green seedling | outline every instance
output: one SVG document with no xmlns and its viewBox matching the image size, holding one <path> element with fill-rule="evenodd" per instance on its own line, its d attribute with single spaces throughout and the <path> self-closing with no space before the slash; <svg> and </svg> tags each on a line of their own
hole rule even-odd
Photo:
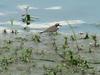
<svg viewBox="0 0 100 75">
<path fill-rule="evenodd" d="M 13 57 L 4 57 L 0 59 L 0 66 L 2 70 L 8 70 L 8 66 L 14 62 L 15 61 Z"/>
<path fill-rule="evenodd" d="M 64 44 L 68 45 L 68 38 L 66 37 L 64 37 L 65 43 Z"/>
<path fill-rule="evenodd" d="M 57 66 L 54 68 L 47 67 L 49 68 L 45 67 L 44 69 L 45 71 L 44 75 L 57 75 L 62 74 L 61 71 L 61 69 Z"/>
<path fill-rule="evenodd" d="M 4 40 L 4 46 L 1 48 L 4 49 L 10 50 L 12 43 L 14 42 L 10 40 Z"/>
<path fill-rule="evenodd" d="M 13 42 L 12 40 L 5 40 L 5 43 L 10 44 L 14 43 Z"/>
<path fill-rule="evenodd" d="M 10 46 L 7 45 L 1 48 L 3 49 L 6 50 L 4 49 L 10 50 Z"/>
<path fill-rule="evenodd" d="M 94 47 L 97 47 L 98 46 L 97 41 L 97 36 L 96 35 L 92 35 L 92 38 L 94 42 Z"/>
<path fill-rule="evenodd" d="M 7 32 L 6 28 L 5 30 L 4 28 L 3 33 L 6 34 Z"/>
<path fill-rule="evenodd" d="M 64 43 L 62 47 L 64 49 L 68 48 L 68 38 L 66 37 L 64 37 Z"/>
<path fill-rule="evenodd" d="M 64 54 L 66 54 L 64 57 L 63 61 L 60 63 L 55 67 L 49 68 L 51 67 L 46 68 L 48 67 L 43 67 L 45 71 L 45 74 L 43 75 L 63 75 L 63 70 L 67 70 L 70 69 L 74 72 L 81 72 L 82 74 L 82 75 L 86 74 L 87 70 L 91 68 L 90 67 L 87 61 L 83 59 L 78 55 L 72 52 L 73 51 L 68 51 Z"/>
<path fill-rule="evenodd" d="M 87 75 L 86 74 L 85 70 L 81 70 L 81 74 L 83 75 Z"/>
<path fill-rule="evenodd" d="M 20 47 L 18 48 L 23 49 L 24 45 L 24 43 L 28 41 L 28 39 L 21 37 L 17 37 L 15 38 L 19 43 L 20 41 Z"/>
<path fill-rule="evenodd" d="M 51 39 L 53 40 L 53 43 L 52 44 L 55 51 L 57 53 L 58 48 L 56 43 L 56 39 L 55 38 Z"/>
<path fill-rule="evenodd" d="M 82 49 L 79 47 L 76 34 L 72 26 L 71 27 L 71 23 L 70 25 L 68 21 L 68 26 L 69 26 L 73 34 L 73 35 L 72 39 L 75 40 L 76 46 L 76 47 L 78 50 L 79 51 Z"/>
<path fill-rule="evenodd" d="M 14 34 L 12 33 L 17 34 L 18 33 L 17 30 L 12 30 L 11 33 Z"/>
<path fill-rule="evenodd" d="M 28 41 L 28 39 L 21 37 L 16 37 L 15 39 L 22 41 Z"/>
<path fill-rule="evenodd" d="M 32 37 L 32 41 L 34 41 L 36 43 L 40 43 L 41 41 L 40 40 L 40 36 L 38 35 L 33 35 Z"/>
<path fill-rule="evenodd" d="M 65 64 L 64 67 L 68 68 L 72 67 L 73 71 L 76 71 L 74 72 L 79 71 L 89 69 L 90 67 L 87 61 L 83 59 L 79 56 L 75 54 L 71 51 L 69 51 L 65 54 L 67 55 L 63 55 L 66 56 L 63 58 L 66 58 L 62 61 L 64 61 L 63 64 Z"/>
<path fill-rule="evenodd" d="M 22 53 L 22 56 L 20 58 L 22 62 L 26 63 L 31 62 L 32 56 L 32 49 L 24 49 Z"/>
<path fill-rule="evenodd" d="M 85 36 L 83 39 L 89 39 L 89 34 L 87 32 Z"/>
<path fill-rule="evenodd" d="M 58 45 L 57 47 L 55 36 L 52 36 L 52 33 L 51 36 L 50 34 L 52 43 L 50 44 L 54 47 L 52 47 L 55 52 L 59 57 L 64 58 L 61 54 L 60 55 L 58 51 L 59 49 Z"/>
<path fill-rule="evenodd" d="M 60 35 L 60 33 L 56 32 L 52 33 L 53 37 L 54 36 Z"/>
<path fill-rule="evenodd" d="M 89 53 L 92 53 L 91 47 L 89 47 Z"/>
<path fill-rule="evenodd" d="M 96 75 L 96 72 L 94 68 L 90 74 L 92 75 Z"/>
<path fill-rule="evenodd" d="M 10 22 L 11 26 L 14 26 L 14 19 L 11 19 Z M 12 30 L 11 33 L 14 33 L 14 30 Z"/>
<path fill-rule="evenodd" d="M 31 7 L 27 6 L 25 9 L 25 12 L 22 16 L 22 22 L 26 24 L 27 26 L 30 25 L 31 21 L 36 21 L 34 20 L 39 18 L 32 17 L 29 13 L 29 8 Z M 26 31 L 28 27 L 24 27 L 24 28 Z M 33 19 L 32 20 L 32 18 L 33 18 Z"/>
<path fill-rule="evenodd" d="M 63 50 L 64 49 L 68 48 L 68 46 L 64 44 L 65 45 L 62 45 Z"/>
<path fill-rule="evenodd" d="M 70 37 L 72 41 L 75 41 L 75 38 L 72 34 Z"/>
<path fill-rule="evenodd" d="M 29 9 L 29 6 L 27 6 L 25 10 L 25 14 L 22 15 L 22 22 L 23 22 L 27 25 L 29 25 L 31 21 L 31 17 L 29 13 L 28 14 Z"/>
<path fill-rule="evenodd" d="M 48 69 L 44 75 L 57 75 L 57 73 L 53 70 L 55 69 L 50 69 L 49 71 Z"/>
</svg>

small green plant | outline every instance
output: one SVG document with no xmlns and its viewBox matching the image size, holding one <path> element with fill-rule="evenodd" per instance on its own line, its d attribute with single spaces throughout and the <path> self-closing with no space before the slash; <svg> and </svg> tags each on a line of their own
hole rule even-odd
<svg viewBox="0 0 100 75">
<path fill-rule="evenodd" d="M 68 38 L 66 37 L 64 37 L 64 44 L 62 46 L 63 50 L 64 49 L 68 48 Z"/>
<path fill-rule="evenodd" d="M 92 38 L 94 42 L 94 47 L 98 47 L 99 45 L 97 43 L 97 36 L 96 35 L 92 35 Z"/>
<path fill-rule="evenodd" d="M 89 34 L 87 32 L 84 38 L 85 39 L 89 39 Z"/>
<path fill-rule="evenodd" d="M 75 38 L 72 34 L 70 37 L 72 41 L 75 41 Z"/>
<path fill-rule="evenodd" d="M 89 72 L 86 70 L 90 69 L 91 69 L 91 68 L 86 60 L 82 59 L 79 55 L 76 54 L 71 51 L 65 51 L 67 52 L 63 54 L 66 54 L 62 56 L 64 56 L 63 60 L 59 62 L 60 63 L 56 65 L 58 66 L 52 67 L 47 67 L 43 66 L 43 67 L 45 71 L 44 75 L 64 75 L 63 72 L 65 70 L 73 70 L 70 72 L 74 71 L 72 72 L 78 72 L 76 73 L 81 72 L 82 74 L 83 75 L 87 72 Z"/>
<path fill-rule="evenodd" d="M 33 34 L 32 39 L 35 43 L 40 43 L 41 41 L 40 40 L 40 36 L 38 35 L 34 35 Z"/>
<path fill-rule="evenodd" d="M 23 49 L 23 50 L 22 54 L 20 58 L 22 62 L 26 63 L 31 62 L 32 56 L 32 49 L 28 48 L 29 49 Z"/>
<path fill-rule="evenodd" d="M 13 57 L 4 57 L 0 59 L 0 65 L 2 72 L 4 70 L 8 70 L 8 66 L 15 61 Z"/>
<path fill-rule="evenodd" d="M 79 52 L 81 49 L 78 44 L 77 37 L 75 32 L 72 26 L 71 27 L 71 23 L 70 25 L 68 21 L 67 23 L 71 30 L 73 34 L 72 38 L 71 36 L 72 40 L 74 40 L 76 44 L 76 48 L 77 48 Z"/>
<path fill-rule="evenodd" d="M 64 44 L 65 45 L 62 45 L 63 50 L 64 49 L 68 48 L 68 46 Z"/>
<path fill-rule="evenodd" d="M 89 47 L 89 53 L 92 53 L 91 47 Z"/>
<path fill-rule="evenodd" d="M 25 14 L 22 15 L 22 22 L 26 23 L 26 25 L 29 25 L 31 21 L 31 17 L 29 13 L 28 14 L 29 8 L 29 6 L 27 6 L 25 10 Z"/>
<path fill-rule="evenodd" d="M 14 42 L 11 40 L 5 40 L 4 42 L 7 44 L 12 44 Z"/>
<path fill-rule="evenodd" d="M 68 39 L 69 38 L 65 37 L 64 36 L 65 44 L 68 45 Z"/>
<path fill-rule="evenodd" d="M 28 41 L 28 39 L 21 37 L 16 37 L 15 39 L 22 41 Z"/>
<path fill-rule="evenodd" d="M 4 40 L 4 44 L 2 48 L 3 49 L 10 50 L 11 46 L 13 42 L 12 40 Z"/>
<path fill-rule="evenodd" d="M 72 68 L 72 70 L 76 72 L 77 71 L 85 70 L 90 68 L 90 67 L 87 61 L 83 59 L 78 55 L 75 54 L 71 51 L 66 52 L 68 53 L 64 53 L 64 60 L 63 61 L 64 67 L 68 68 Z"/>
<path fill-rule="evenodd" d="M 3 33 L 6 34 L 7 32 L 6 28 L 5 30 L 4 28 Z"/>
<path fill-rule="evenodd" d="M 14 38 L 16 39 L 16 41 L 20 42 L 20 47 L 18 48 L 23 49 L 25 42 L 29 41 L 28 40 L 27 38 L 19 37 Z"/>
<path fill-rule="evenodd" d="M 49 68 L 45 67 L 44 68 L 45 71 L 44 75 L 62 75 L 61 67 L 60 69 L 58 66 L 58 64 L 55 68 L 47 67 Z"/>
<path fill-rule="evenodd" d="M 10 22 L 11 26 L 14 26 L 14 19 L 11 19 Z M 15 30 L 13 29 L 12 28 L 11 33 L 15 33 Z"/>
<path fill-rule="evenodd" d="M 29 8 L 31 7 L 27 6 L 25 9 L 25 14 L 22 15 L 22 22 L 26 24 L 27 26 L 30 25 L 31 21 L 34 21 L 35 21 L 36 18 L 37 19 L 39 18 L 32 17 L 29 13 Z M 28 27 L 24 27 L 24 28 L 26 31 Z M 33 20 L 31 19 L 34 18 L 34 19 L 34 20 Z"/>
<path fill-rule="evenodd" d="M 56 32 L 55 32 L 50 35 L 56 36 L 61 34 L 57 32 Z"/>
</svg>

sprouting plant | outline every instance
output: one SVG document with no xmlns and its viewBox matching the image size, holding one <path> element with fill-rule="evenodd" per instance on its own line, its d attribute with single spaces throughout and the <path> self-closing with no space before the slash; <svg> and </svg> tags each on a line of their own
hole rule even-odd
<svg viewBox="0 0 100 75">
<path fill-rule="evenodd" d="M 58 75 L 62 74 L 61 68 L 58 67 L 58 64 L 57 66 L 53 68 L 49 67 L 44 67 L 45 72 L 44 75 Z"/>
<path fill-rule="evenodd" d="M 73 37 L 76 43 L 76 46 L 79 52 L 80 48 L 81 49 L 78 44 L 77 37 L 74 30 L 73 31 L 73 26 L 72 28 L 71 24 L 68 23 L 68 25 L 70 28 L 73 34 Z"/>
<path fill-rule="evenodd" d="M 90 67 L 87 61 L 83 59 L 78 55 L 74 54 L 72 51 L 68 51 L 66 54 L 65 56 L 64 54 L 64 59 L 63 60 L 64 62 L 63 63 L 66 68 L 70 68 L 71 67 L 73 71 L 76 71 L 74 72 L 79 71 L 89 69 Z"/>
<path fill-rule="evenodd" d="M 90 74 L 92 75 L 96 75 L 96 70 L 94 69 L 93 68 Z"/>
<path fill-rule="evenodd" d="M 8 68 L 9 64 L 13 63 L 15 61 L 13 57 L 4 57 L 0 59 L 0 66 L 2 70 L 8 70 Z"/>
<path fill-rule="evenodd" d="M 52 33 L 53 37 L 54 36 L 60 35 L 60 33 L 56 32 Z"/>
<path fill-rule="evenodd" d="M 85 70 L 81 70 L 81 75 L 86 75 L 86 74 Z"/>
<path fill-rule="evenodd" d="M 12 44 L 14 42 L 11 40 L 5 40 L 5 43 L 8 44 Z"/>
<path fill-rule="evenodd" d="M 68 39 L 65 35 L 64 40 L 65 38 L 65 44 L 68 45 Z"/>
<path fill-rule="evenodd" d="M 85 39 L 89 39 L 89 34 L 87 32 L 84 38 Z"/>
<path fill-rule="evenodd" d="M 40 40 L 40 36 L 38 35 L 34 35 L 33 34 L 32 39 L 35 43 L 40 43 L 41 41 Z"/>
<path fill-rule="evenodd" d="M 54 36 L 53 37 L 51 33 L 51 37 L 52 45 L 54 47 L 52 47 L 57 55 L 62 58 L 64 58 L 58 51 L 59 48 L 58 48 L 55 37 Z"/>
<path fill-rule="evenodd" d="M 83 75 L 87 72 L 88 69 L 91 69 L 87 61 L 83 59 L 78 55 L 74 53 L 71 51 L 66 51 L 66 56 L 65 54 L 64 58 L 57 66 L 53 67 L 49 67 L 43 66 L 43 67 L 45 71 L 44 75 L 63 75 L 63 70 L 67 70 L 70 69 L 74 72 L 81 72 L 82 74 Z"/>
<path fill-rule="evenodd" d="M 56 43 L 56 39 L 55 38 L 51 39 L 53 40 L 52 44 L 55 51 L 57 53 L 58 48 Z"/>
<path fill-rule="evenodd" d="M 63 44 L 65 45 L 62 45 L 62 48 L 65 49 L 67 48 L 67 45 Z"/>
<path fill-rule="evenodd" d="M 0 64 L 1 68 L 7 70 L 8 68 L 8 62 L 7 58 L 4 57 L 4 58 L 0 60 Z"/>
<path fill-rule="evenodd" d="M 22 15 L 23 19 L 22 17 L 22 22 L 26 23 L 26 25 L 29 25 L 31 20 L 31 17 L 29 13 L 28 14 L 29 8 L 29 6 L 27 6 L 25 10 L 25 14 Z"/>
<path fill-rule="evenodd" d="M 92 35 L 92 38 L 94 42 L 94 46 L 97 47 L 98 46 L 97 43 L 97 36 L 96 35 Z"/>
<path fill-rule="evenodd" d="M 24 45 L 24 43 L 28 41 L 28 39 L 27 38 L 19 37 L 14 38 L 19 42 L 20 42 L 20 49 L 22 49 Z"/>
<path fill-rule="evenodd" d="M 32 57 L 32 49 L 28 48 L 29 49 L 24 49 L 22 53 L 22 56 L 20 58 L 22 62 L 27 63 L 31 61 Z"/>
<path fill-rule="evenodd" d="M 11 19 L 10 22 L 10 24 L 13 28 L 14 24 L 14 19 Z M 18 33 L 17 30 L 13 29 L 12 28 L 11 33 L 17 34 Z"/>
<path fill-rule="evenodd" d="M 28 39 L 21 37 L 16 37 L 15 39 L 22 41 L 28 41 Z"/>
<path fill-rule="evenodd" d="M 14 26 L 14 20 L 12 18 L 10 21 L 11 26 Z M 14 33 L 14 30 L 12 30 L 11 33 Z"/>
<path fill-rule="evenodd" d="M 72 41 L 75 41 L 75 38 L 72 34 L 70 37 Z"/>
<path fill-rule="evenodd" d="M 92 53 L 91 47 L 89 45 L 89 53 Z"/>
<path fill-rule="evenodd" d="M 66 49 L 68 46 L 68 39 L 65 35 L 64 39 L 64 43 L 62 47 L 64 48 L 62 49 Z"/>
<path fill-rule="evenodd" d="M 3 49 L 11 50 L 10 49 L 13 42 L 12 40 L 4 40 L 4 44 L 2 48 Z"/>
<path fill-rule="evenodd" d="M 6 34 L 7 32 L 6 28 L 5 30 L 4 28 L 3 33 Z"/>
<path fill-rule="evenodd" d="M 57 73 L 53 70 L 55 69 L 47 69 L 45 73 L 43 74 L 46 75 L 57 75 Z"/>
<path fill-rule="evenodd" d="M 31 21 L 33 21 L 36 19 L 37 19 L 39 18 L 32 17 L 29 13 L 29 8 L 31 7 L 28 6 L 25 8 L 25 12 L 22 16 L 22 22 L 26 24 L 27 26 L 30 25 Z M 27 29 L 27 27 L 26 27 L 23 29 Z M 32 20 L 32 18 L 33 18 L 35 19 L 34 20 Z"/>
</svg>

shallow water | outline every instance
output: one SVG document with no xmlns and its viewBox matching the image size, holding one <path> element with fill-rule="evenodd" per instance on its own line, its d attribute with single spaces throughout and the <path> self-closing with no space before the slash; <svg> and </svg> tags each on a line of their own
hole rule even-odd
<svg viewBox="0 0 100 75">
<path fill-rule="evenodd" d="M 31 1 L 25 0 L 2 0 L 0 3 L 0 30 L 3 29 L 7 28 L 8 29 L 15 29 L 22 30 L 24 25 L 21 21 L 20 23 L 21 16 L 24 11 L 23 10 L 26 6 L 30 6 L 30 14 L 33 16 L 39 17 L 39 20 L 37 20 L 31 24 L 30 29 L 31 27 L 33 31 L 37 31 L 37 29 L 45 28 L 49 26 L 49 24 L 51 25 L 55 23 L 56 22 L 60 22 L 62 24 L 61 20 L 62 21 L 69 20 L 72 22 L 73 25 L 73 22 L 72 20 L 77 20 L 75 21 L 79 20 L 80 22 L 79 23 L 75 22 L 74 23 L 75 25 L 76 23 L 75 28 L 74 26 L 76 32 L 87 32 L 96 33 L 100 33 L 99 25 L 98 24 L 97 28 L 96 26 L 97 22 L 99 24 L 99 21 L 100 17 L 99 16 L 100 11 L 98 7 L 100 7 L 99 3 L 100 1 L 98 0 L 93 1 L 89 0 L 80 1 L 80 0 L 75 1 L 71 0 L 43 0 L 45 1 L 39 0 L 40 1 L 34 0 L 29 0 Z M 69 32 L 70 28 L 66 27 L 66 24 L 64 24 L 64 25 L 61 29 L 60 31 L 63 32 Z M 9 25 L 8 21 L 10 20 L 13 19 L 17 21 L 14 26 Z M 81 20 L 82 21 L 86 23 L 84 24 L 82 23 Z"/>
</svg>

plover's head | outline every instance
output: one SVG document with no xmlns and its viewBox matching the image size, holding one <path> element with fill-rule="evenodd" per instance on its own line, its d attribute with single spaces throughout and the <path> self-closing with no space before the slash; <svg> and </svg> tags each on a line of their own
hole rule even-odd
<svg viewBox="0 0 100 75">
<path fill-rule="evenodd" d="M 56 27 L 60 26 L 62 26 L 58 23 L 55 24 Z"/>
</svg>

